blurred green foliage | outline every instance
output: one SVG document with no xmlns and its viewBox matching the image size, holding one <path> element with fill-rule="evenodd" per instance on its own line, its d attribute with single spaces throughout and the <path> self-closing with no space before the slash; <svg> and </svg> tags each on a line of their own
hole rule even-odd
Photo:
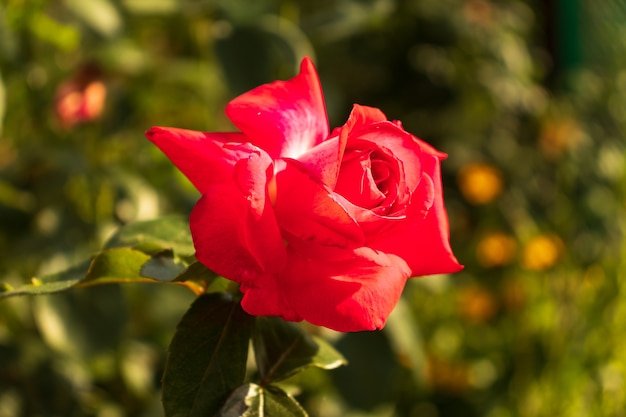
<svg viewBox="0 0 626 417">
<path fill-rule="evenodd" d="M 167 214 L 188 214 L 198 193 L 142 135 L 152 124 L 210 131 L 233 129 L 222 110 L 230 98 L 259 84 L 294 75 L 303 55 L 313 56 L 319 68 L 332 126 L 342 125 L 354 102 L 381 108 L 390 118 L 403 121 L 404 127 L 450 155 L 443 166 L 453 248 L 466 268 L 461 274 L 412 280 L 384 332 L 339 335 L 312 328 L 342 351 L 351 364 L 330 373 L 313 369 L 284 382 L 302 387 L 296 398 L 314 416 L 608 416 L 622 416 L 626 407 L 626 291 L 623 287 L 624 153 L 626 126 L 626 8 L 623 1 L 441 0 L 0 0 L 0 281 L 17 287 L 32 277 L 58 271 L 92 256 L 119 225 Z M 4 300 L 0 304 L 0 416 L 161 416 L 160 383 L 167 348 L 177 323 L 195 296 L 181 287 L 139 284 L 80 289 L 66 294 Z"/>
</svg>

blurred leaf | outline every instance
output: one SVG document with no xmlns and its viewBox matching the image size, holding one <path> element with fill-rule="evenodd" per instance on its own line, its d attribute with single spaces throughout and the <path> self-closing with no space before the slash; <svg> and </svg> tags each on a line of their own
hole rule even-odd
<svg viewBox="0 0 626 417">
<path fill-rule="evenodd" d="M 178 256 L 189 256 L 194 255 L 195 251 L 189 230 L 188 220 L 182 216 L 167 216 L 152 220 L 130 223 L 121 228 L 106 244 L 105 248 L 126 247 L 130 247 L 147 253 L 154 254 L 170 248 Z"/>
<path fill-rule="evenodd" d="M 80 32 L 70 25 L 65 25 L 54 20 L 44 13 L 37 13 L 33 14 L 29 23 L 29 27 L 33 34 L 40 38 L 41 40 L 52 44 L 65 51 L 71 51 L 76 49 L 80 43 Z"/>
<path fill-rule="evenodd" d="M 31 280 L 31 284 L 22 286 L 15 289 L 5 284 L 4 291 L 0 291 L 0 299 L 12 296 L 23 295 L 27 295 L 48 294 L 66 290 L 78 284 L 85 276 L 89 270 L 91 261 L 86 261 L 67 270 L 46 277 L 44 282 L 36 277 Z"/>
<path fill-rule="evenodd" d="M 309 40 L 299 27 L 288 20 L 274 15 L 267 15 L 260 18 L 256 18 L 253 24 L 242 25 L 234 27 L 227 35 L 220 38 L 216 41 L 215 49 L 224 68 L 223 72 L 233 93 L 239 94 L 257 86 L 278 79 L 285 79 L 293 76 L 298 70 L 301 59 L 305 56 L 314 56 L 314 49 Z"/>
<path fill-rule="evenodd" d="M 177 0 L 152 0 L 148 1 L 144 0 L 121 0 L 125 8 L 132 13 L 141 14 L 171 14 L 179 11 L 180 5 Z"/>
<path fill-rule="evenodd" d="M 245 417 L 268 416 L 288 417 L 292 416 L 297 417 L 304 417 L 308 415 L 298 402 L 288 394 L 279 388 L 274 386 L 262 387 L 253 383 L 249 383 L 236 389 L 219 412 L 218 417 Z"/>
<path fill-rule="evenodd" d="M 261 378 L 263 382 L 276 382 L 287 378 L 311 366 L 326 369 L 333 369 L 347 363 L 344 357 L 325 342 L 320 339 L 314 339 L 297 325 L 275 317 L 262 317 L 257 319 L 253 339 L 255 357 Z"/>
<path fill-rule="evenodd" d="M 6 106 L 6 91 L 2 77 L 0 72 L 0 135 L 2 135 L 3 122 Z"/>
<path fill-rule="evenodd" d="M 252 331 L 254 319 L 242 310 L 239 303 L 224 293 L 214 293 L 200 296 L 192 305 L 180 322 L 169 348 L 169 353 L 163 378 L 163 400 L 166 416 L 171 417 L 186 416 L 190 417 L 215 415 L 230 393 L 244 382 L 249 341 Z"/>
<path fill-rule="evenodd" d="M 381 332 L 361 332 L 344 334 L 337 343 L 337 348 L 342 351 L 351 364 L 349 366 L 339 369 L 331 374 L 337 388 L 344 400 L 353 407 L 364 410 L 370 410 L 379 405 L 393 400 L 393 394 L 398 377 L 398 364 L 394 359 L 394 355 L 386 336 Z"/>
<path fill-rule="evenodd" d="M 117 348 L 127 320 L 127 310 L 123 295 L 118 286 L 107 286 L 96 290 L 88 289 L 43 297 L 39 297 L 34 300 L 34 314 L 39 330 L 49 345 L 60 351 L 72 356 L 78 356 L 84 359 L 89 359 L 93 355 Z"/>
<path fill-rule="evenodd" d="M 65 0 L 65 5 L 86 23 L 102 35 L 107 36 L 112 36 L 119 32 L 122 26 L 122 19 L 117 9 L 107 0 L 91 0 L 87 2 L 82 0 Z"/>
<path fill-rule="evenodd" d="M 424 343 L 419 330 L 419 325 L 415 319 L 405 298 L 401 298 L 388 319 L 384 332 L 389 338 L 390 343 L 395 352 L 396 356 L 400 362 L 411 369 L 415 382 L 420 386 L 424 386 L 427 382 L 425 371 L 426 356 L 424 350 Z"/>
</svg>

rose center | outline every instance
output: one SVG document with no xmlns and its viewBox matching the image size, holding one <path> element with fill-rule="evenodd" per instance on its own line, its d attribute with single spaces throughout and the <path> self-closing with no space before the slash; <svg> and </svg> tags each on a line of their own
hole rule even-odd
<svg viewBox="0 0 626 417">
<path fill-rule="evenodd" d="M 342 162 L 335 191 L 354 204 L 364 208 L 372 209 L 388 205 L 384 203 L 395 196 L 397 178 L 388 156 L 376 149 L 359 149 L 347 151 Z"/>
</svg>

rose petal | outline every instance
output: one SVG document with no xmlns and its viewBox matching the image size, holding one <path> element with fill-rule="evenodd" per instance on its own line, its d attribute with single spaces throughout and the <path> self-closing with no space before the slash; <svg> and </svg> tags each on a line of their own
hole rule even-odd
<svg viewBox="0 0 626 417">
<path fill-rule="evenodd" d="M 286 160 L 285 168 L 276 175 L 276 216 L 282 229 L 299 239 L 316 242 L 319 244 L 342 247 L 350 247 L 360 246 L 365 239 L 359 226 L 340 203 L 335 199 L 334 194 L 325 186 L 311 177 L 299 165 L 297 161 Z"/>
<path fill-rule="evenodd" d="M 339 178 L 335 188 L 335 192 L 343 196 L 356 205 L 365 208 L 374 208 L 385 199 L 385 195 L 379 189 L 372 173 L 372 162 L 370 159 L 371 152 L 367 151 L 361 152 L 355 151 L 347 154 L 342 161 Z"/>
<path fill-rule="evenodd" d="M 232 100 L 226 108 L 226 113 L 235 125 L 256 145 L 264 149 L 274 159 L 281 157 L 296 158 L 323 141 L 328 136 L 329 128 L 321 86 L 314 65 L 308 57 L 302 61 L 300 73 L 292 79 L 285 81 L 277 81 L 260 86 Z"/>
<path fill-rule="evenodd" d="M 247 281 L 240 286 L 240 290 L 244 293 L 241 303 L 243 309 L 249 314 L 256 316 L 278 316 L 288 321 L 301 321 L 303 319 L 285 299 L 283 288 L 277 283 L 277 274 L 260 274 L 253 280 Z"/>
<path fill-rule="evenodd" d="M 271 162 L 266 154 L 251 154 L 248 159 L 243 159 L 234 166 L 231 182 L 210 186 L 194 208 L 190 218 L 190 226 L 198 260 L 215 272 L 229 279 L 241 282 L 255 279 L 259 274 L 277 272 L 286 264 L 286 250 L 266 190 L 267 177 L 271 174 Z"/>
<path fill-rule="evenodd" d="M 368 237 L 368 245 L 375 249 L 396 255 L 405 260 L 411 269 L 414 276 L 457 272 L 463 268 L 458 262 L 450 247 L 448 218 L 443 199 L 439 161 L 435 155 L 422 159 L 425 173 L 432 181 L 423 180 L 422 185 L 416 191 L 407 210 L 407 216 L 406 220 L 388 224 L 385 233 L 378 233 Z M 424 211 L 428 212 L 424 218 Z"/>
<path fill-rule="evenodd" d="M 298 158 L 301 165 L 314 177 L 333 190 L 337 181 L 340 164 L 346 147 L 347 135 L 336 135 L 321 143 Z"/>
<path fill-rule="evenodd" d="M 364 247 L 352 250 L 325 248 L 311 245 L 307 247 L 289 248 L 289 258 L 287 270 L 281 278 L 281 284 L 288 300 L 302 318 L 312 323 L 342 332 L 381 329 L 385 324 L 387 318 L 397 303 L 407 279 L 410 275 L 410 270 L 404 261 L 398 257 L 369 249 Z"/>
<path fill-rule="evenodd" d="M 245 136 L 240 133 L 210 133 L 174 128 L 154 127 L 145 133 L 147 138 L 157 145 L 163 152 L 195 186 L 203 194 L 207 188 L 214 184 L 218 184 L 230 181 L 233 167 L 236 162 L 252 153 L 259 152 L 258 148 L 246 142 Z"/>
</svg>

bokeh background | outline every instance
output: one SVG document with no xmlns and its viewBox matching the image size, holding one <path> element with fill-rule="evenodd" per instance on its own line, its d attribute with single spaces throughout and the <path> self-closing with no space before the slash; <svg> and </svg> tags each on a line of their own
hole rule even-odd
<svg viewBox="0 0 626 417">
<path fill-rule="evenodd" d="M 188 213 L 199 195 L 142 133 L 154 124 L 209 131 L 234 129 L 222 111 L 229 99 L 259 84 L 295 75 L 302 56 L 313 56 L 320 72 L 332 127 L 343 124 L 354 102 L 377 107 L 450 157 L 443 164 L 446 203 L 450 214 L 452 245 L 465 270 L 459 274 L 411 280 L 384 332 L 340 335 L 313 328 L 345 354 L 351 365 L 331 372 L 310 370 L 291 381 L 298 399 L 313 416 L 511 417 L 515 416 L 626 416 L 626 291 L 623 280 L 625 208 L 626 58 L 626 2 L 617 0 L 0 0 L 0 281 L 12 286 L 87 259 L 120 224 L 172 213 Z M 85 289 L 57 295 L 0 301 L 0 416 L 162 416 L 158 389 L 169 339 L 194 296 L 181 287 L 136 284 Z"/>
</svg>

